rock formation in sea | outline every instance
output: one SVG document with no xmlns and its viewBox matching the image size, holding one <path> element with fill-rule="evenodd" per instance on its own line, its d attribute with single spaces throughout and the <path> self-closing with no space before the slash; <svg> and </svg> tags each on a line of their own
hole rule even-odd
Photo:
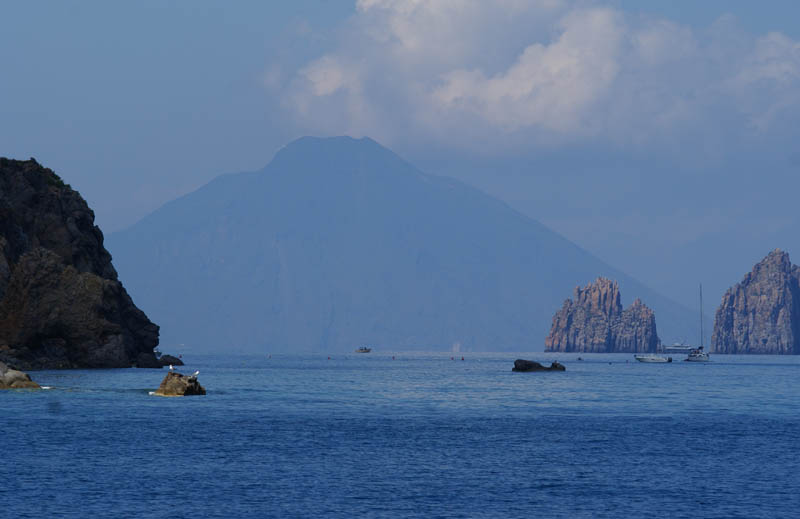
<svg viewBox="0 0 800 519">
<path fill-rule="evenodd" d="M 567 299 L 560 310 L 554 315 L 551 330 L 545 341 L 545 351 L 611 353 L 621 353 L 656 352 L 659 343 L 654 312 L 638 299 L 628 308 L 623 310 L 618 283 L 602 277 L 584 287 L 576 287 L 573 299 Z"/>
<path fill-rule="evenodd" d="M 22 388 L 33 389 L 41 388 L 38 383 L 32 381 L 29 375 L 20 371 L 10 368 L 2 362 L 0 362 L 0 389 L 18 389 Z"/>
<path fill-rule="evenodd" d="M 158 343 L 159 328 L 135 305 L 118 279 L 109 254 L 103 245 L 103 234 L 94 223 L 94 214 L 80 195 L 50 170 L 33 160 L 21 161 L 0 158 L 0 359 L 22 369 L 141 367 L 161 367 L 153 352 Z"/>
<path fill-rule="evenodd" d="M 512 371 L 517 372 L 529 372 L 552 371 L 566 371 L 565 366 L 556 361 L 552 362 L 550 366 L 547 367 L 538 362 L 522 359 L 516 359 Z"/>
<path fill-rule="evenodd" d="M 173 356 L 171 355 L 165 354 L 158 357 L 158 361 L 163 368 L 170 365 L 179 366 L 183 366 L 184 364 L 182 360 L 178 357 Z"/>
<path fill-rule="evenodd" d="M 196 374 L 191 376 L 184 375 L 175 371 L 171 371 L 166 374 L 159 387 L 154 393 L 156 396 L 182 396 L 203 395 L 207 394 L 205 388 L 198 383 Z"/>
<path fill-rule="evenodd" d="M 777 249 L 771 252 L 748 273 L 744 277 L 742 281 L 729 289 L 724 295 L 720 306 L 716 311 L 711 350 L 716 353 L 739 354 L 800 354 L 800 267 L 791 264 L 788 253 Z"/>
</svg>

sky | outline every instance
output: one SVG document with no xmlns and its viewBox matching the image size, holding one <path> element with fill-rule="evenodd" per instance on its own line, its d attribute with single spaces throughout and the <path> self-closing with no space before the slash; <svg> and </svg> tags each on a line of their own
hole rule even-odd
<svg viewBox="0 0 800 519">
<path fill-rule="evenodd" d="M 800 262 L 796 193 L 800 190 L 800 152 L 797 148 L 800 110 L 800 2 L 781 0 L 767 2 L 729 1 L 453 0 L 323 0 L 211 2 L 203 1 L 0 2 L 0 156 L 38 159 L 83 193 L 105 233 L 123 229 L 166 202 L 195 189 L 220 174 L 261 169 L 281 146 L 302 135 L 372 137 L 429 173 L 453 176 L 484 190 L 557 231 L 604 260 L 687 306 L 696 306 L 697 283 L 704 282 L 708 301 L 714 301 L 774 247 L 786 249 Z"/>
</svg>

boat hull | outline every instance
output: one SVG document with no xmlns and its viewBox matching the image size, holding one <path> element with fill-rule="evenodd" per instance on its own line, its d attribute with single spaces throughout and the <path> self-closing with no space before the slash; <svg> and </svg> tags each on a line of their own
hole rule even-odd
<svg viewBox="0 0 800 519">
<path fill-rule="evenodd" d="M 672 362 L 671 357 L 665 357 L 654 355 L 634 355 L 634 357 L 637 361 L 645 363 L 667 363 Z"/>
</svg>

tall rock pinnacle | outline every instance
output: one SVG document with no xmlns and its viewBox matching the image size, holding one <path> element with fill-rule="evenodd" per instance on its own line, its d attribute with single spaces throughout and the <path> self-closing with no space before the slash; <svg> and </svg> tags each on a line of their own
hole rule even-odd
<svg viewBox="0 0 800 519">
<path fill-rule="evenodd" d="M 733 286 L 726 292 L 716 313 L 712 341 L 712 351 L 719 353 L 740 354 L 800 354 L 800 268 L 791 264 L 788 253 L 777 249 L 771 252 L 748 273 L 741 282 Z"/>
<path fill-rule="evenodd" d="M 576 287 L 573 298 L 565 301 L 563 307 L 554 316 L 551 330 L 545 341 L 545 351 L 608 353 L 613 352 L 656 352 L 659 343 L 654 313 L 639 298 L 628 308 L 623 311 L 618 282 L 599 277 L 596 282 L 588 284 L 585 288 Z"/>
</svg>

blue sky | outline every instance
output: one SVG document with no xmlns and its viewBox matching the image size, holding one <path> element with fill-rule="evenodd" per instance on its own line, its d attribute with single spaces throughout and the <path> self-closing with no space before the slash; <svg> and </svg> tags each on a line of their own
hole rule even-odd
<svg viewBox="0 0 800 519">
<path fill-rule="evenodd" d="M 285 2 L 37 2 L 0 4 L 4 28 L 0 33 L 0 156 L 34 157 L 54 169 L 87 198 L 105 232 L 124 228 L 168 200 L 194 189 L 221 173 L 260 169 L 281 145 L 303 134 L 371 136 L 429 172 L 458 177 L 499 197 L 672 298 L 692 305 L 697 281 L 705 280 L 712 301 L 774 246 L 800 254 L 794 194 L 800 186 L 797 119 L 800 114 L 800 3 L 779 0 L 763 3 L 729 0 L 653 2 L 642 1 L 500 0 L 493 2 L 457 0 L 358 0 Z"/>
</svg>

